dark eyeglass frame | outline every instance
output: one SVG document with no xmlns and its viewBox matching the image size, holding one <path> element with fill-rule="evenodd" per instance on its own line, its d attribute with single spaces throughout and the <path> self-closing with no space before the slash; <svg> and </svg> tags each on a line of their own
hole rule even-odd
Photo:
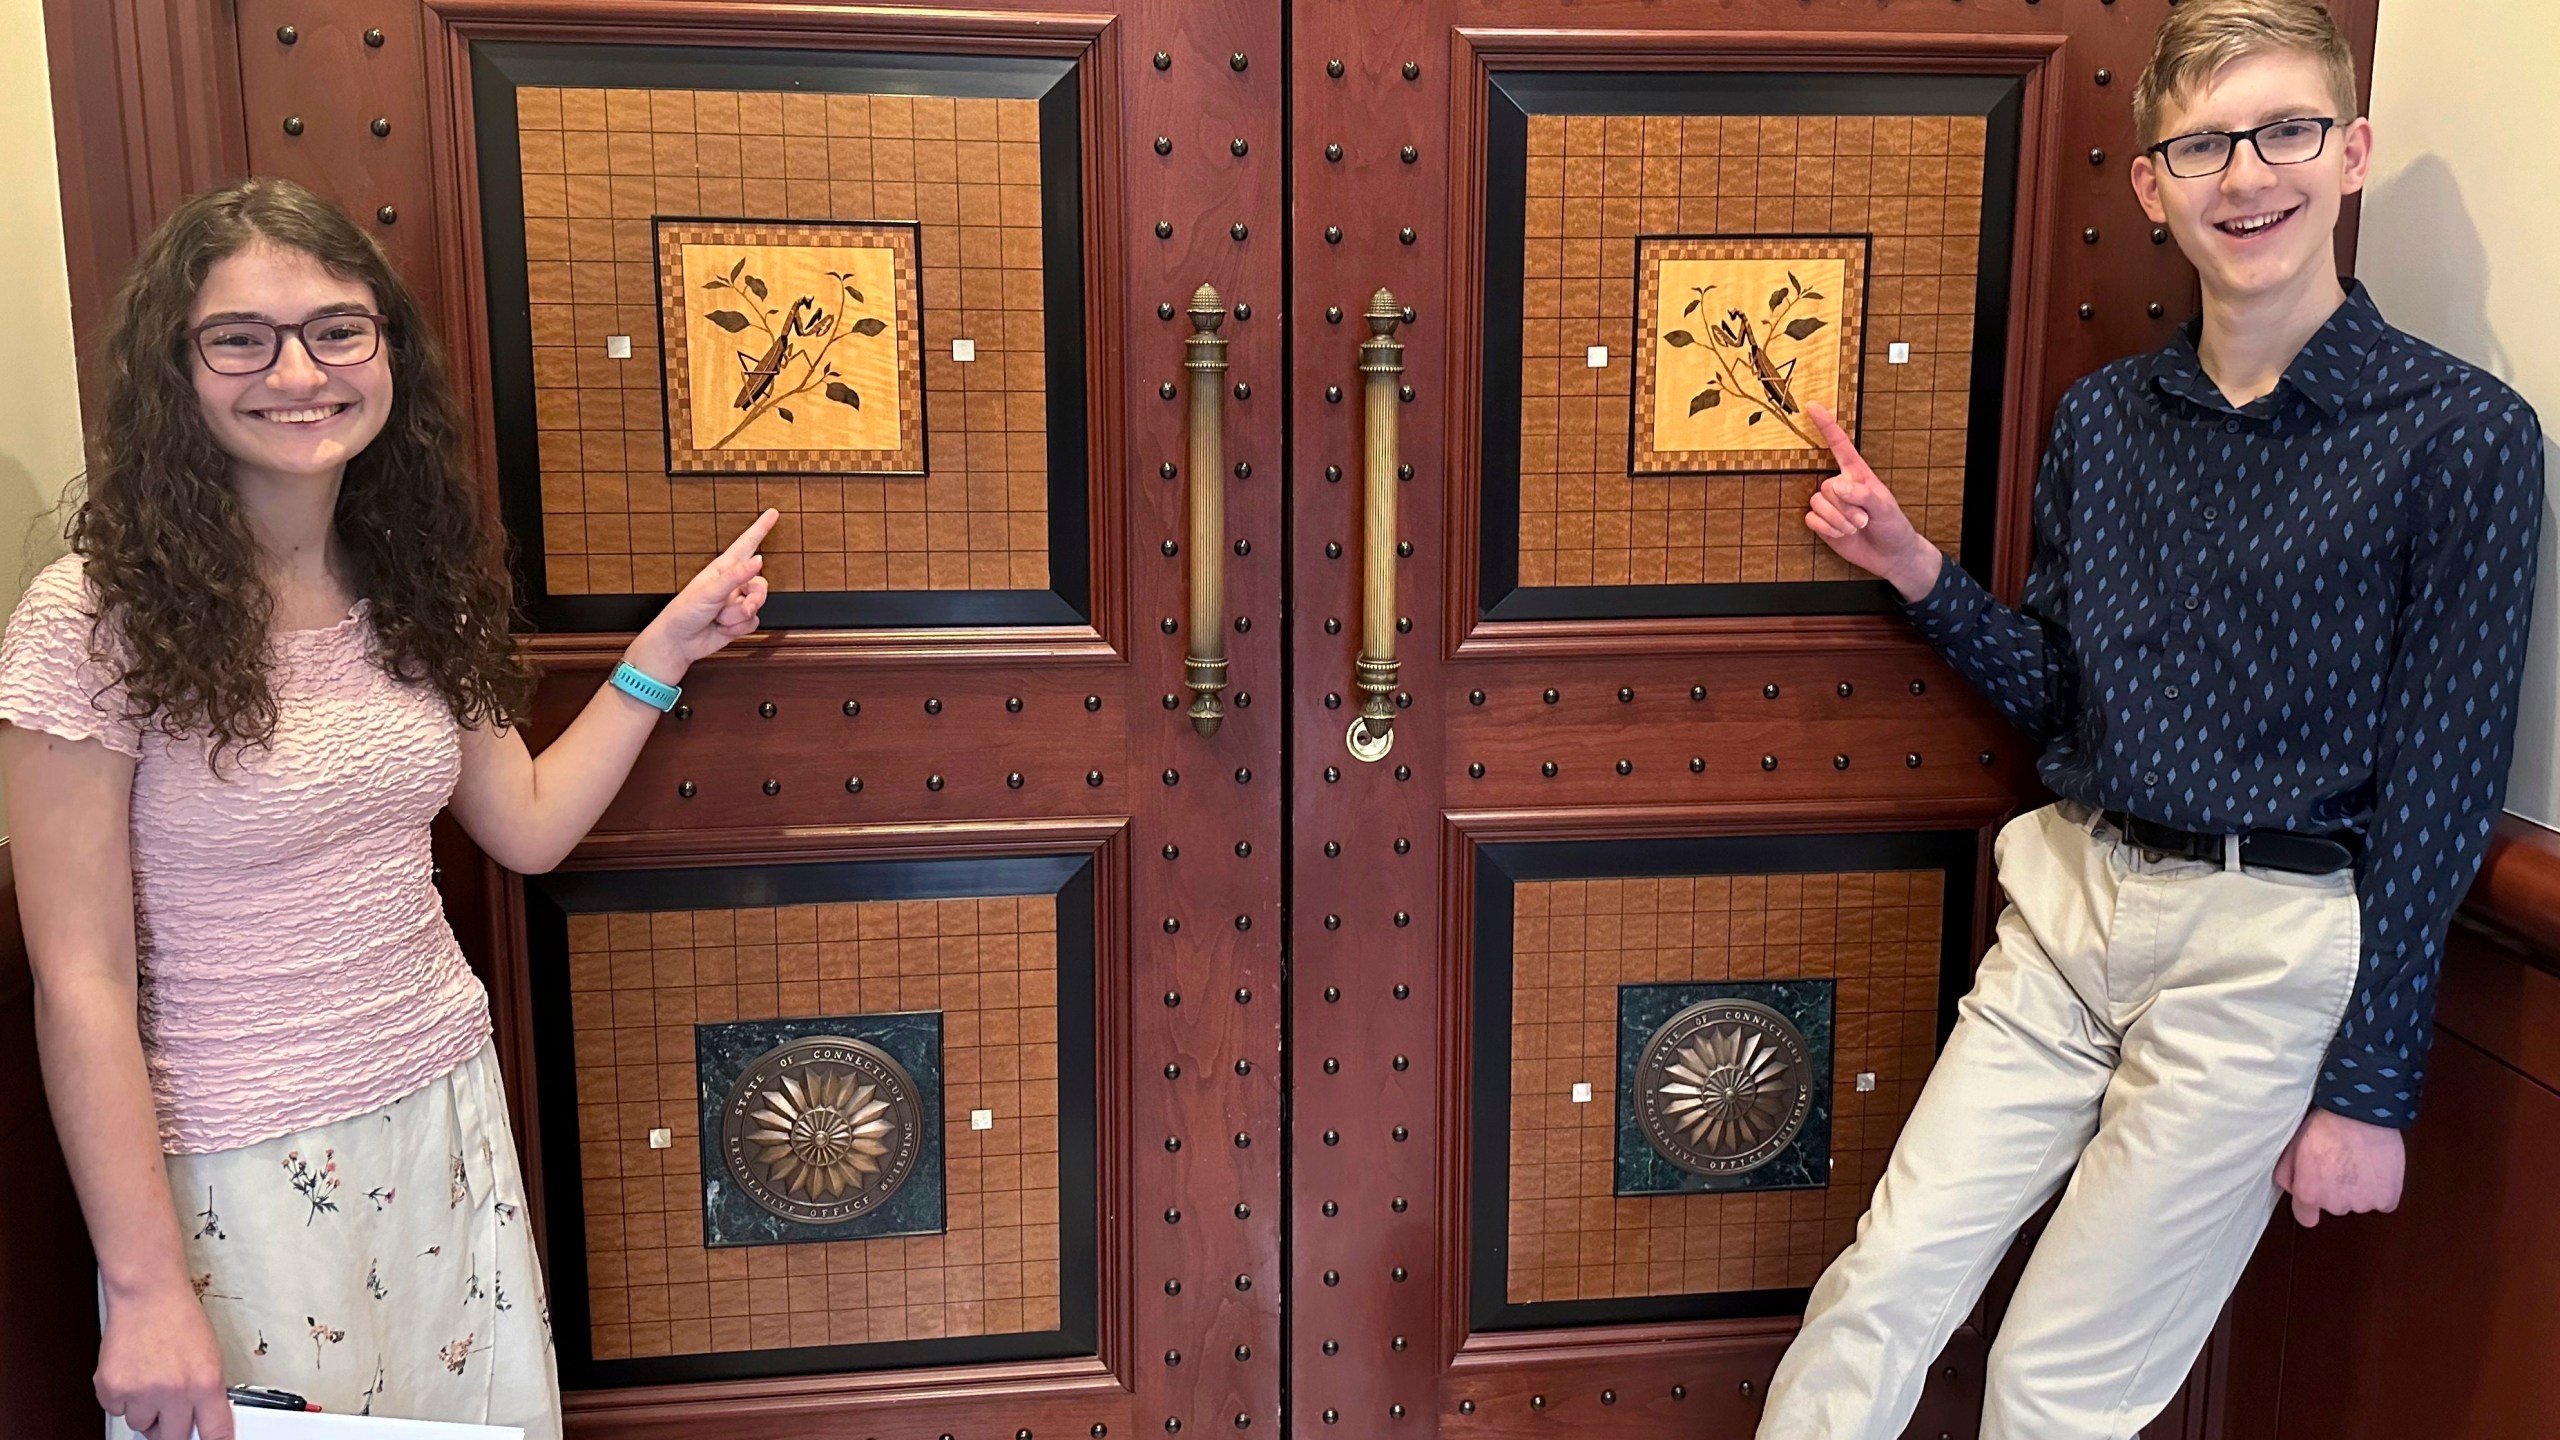
<svg viewBox="0 0 2560 1440">
<path fill-rule="evenodd" d="M 315 364 L 344 369 L 368 363 L 381 353 L 382 342 L 389 330 L 390 317 L 371 311 L 335 311 L 300 322 L 279 322 L 242 318 L 215 321 L 181 332 L 210 372 L 234 377 L 264 374 L 282 359 L 286 337 L 296 340 Z M 274 351 L 265 364 L 251 370 L 225 370 L 205 344 L 204 337 L 211 331 L 245 325 L 262 325 L 274 333 Z M 304 333 L 306 328 L 348 319 L 367 319 L 374 324 L 374 345 L 362 357 L 334 361 L 321 358 Z"/>
<path fill-rule="evenodd" d="M 2307 163 L 2324 155 L 2329 134 L 2342 122 L 2335 116 L 2287 116 L 2242 130 L 2202 130 L 2171 137 L 2145 147 L 2145 153 L 2156 156 L 2171 176 L 2182 179 L 2208 178 L 2225 172 L 2244 141 L 2256 152 L 2261 163 L 2271 166 Z M 2257 140 L 2261 132 L 2282 126 L 2314 123 L 2319 127 L 2319 143 L 2311 153 L 2298 160 L 2276 161 L 2268 158 Z M 2170 163 L 2167 152 L 2172 145 L 2207 136 L 2221 136 L 2230 142 L 2222 163 L 2211 170 L 2188 174 L 2179 173 Z"/>
</svg>

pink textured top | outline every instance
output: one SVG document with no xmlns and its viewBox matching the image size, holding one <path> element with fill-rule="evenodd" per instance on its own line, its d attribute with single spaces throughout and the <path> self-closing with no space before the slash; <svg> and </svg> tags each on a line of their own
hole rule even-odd
<svg viewBox="0 0 2560 1440">
<path fill-rule="evenodd" d="M 235 1148 L 370 1111 L 419 1088 L 472 1056 L 491 1032 L 485 993 L 462 956 L 431 882 L 429 823 L 445 805 L 460 772 L 459 728 L 432 688 L 400 684 L 371 661 L 371 632 L 362 602 L 336 627 L 280 634 L 271 653 L 279 719 L 271 747 L 229 753 L 215 774 L 202 739 L 172 740 L 126 718 L 112 634 L 104 657 L 92 652 L 94 600 L 76 555 L 47 566 L 29 588 L 0 639 L 0 719 L 70 739 L 92 739 L 136 760 L 131 807 L 141 1034 L 165 1152 L 188 1154 Z"/>
</svg>

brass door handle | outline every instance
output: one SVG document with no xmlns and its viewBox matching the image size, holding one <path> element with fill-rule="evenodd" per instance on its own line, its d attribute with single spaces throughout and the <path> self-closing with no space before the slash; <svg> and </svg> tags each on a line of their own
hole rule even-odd
<svg viewBox="0 0 2560 1440">
<path fill-rule="evenodd" d="M 1384 758 L 1392 746 L 1399 661 L 1396 656 L 1396 575 L 1397 488 L 1399 476 L 1398 408 L 1404 346 L 1393 337 L 1402 315 L 1393 295 L 1383 288 L 1375 293 L 1365 314 L 1371 334 L 1361 345 L 1359 366 L 1364 382 L 1363 565 L 1362 642 L 1355 666 L 1355 683 L 1363 698 L 1345 738 L 1353 758 L 1370 763 Z"/>
<path fill-rule="evenodd" d="M 1228 342 L 1216 333 L 1226 315 L 1223 302 L 1213 287 L 1204 283 L 1194 294 L 1188 312 L 1194 328 L 1186 343 L 1184 365 L 1190 381 L 1188 456 L 1189 640 L 1184 682 L 1195 696 L 1188 713 L 1194 729 L 1203 736 L 1214 735 L 1222 722 L 1228 666 L 1224 648 L 1224 485 L 1223 405 Z"/>
</svg>

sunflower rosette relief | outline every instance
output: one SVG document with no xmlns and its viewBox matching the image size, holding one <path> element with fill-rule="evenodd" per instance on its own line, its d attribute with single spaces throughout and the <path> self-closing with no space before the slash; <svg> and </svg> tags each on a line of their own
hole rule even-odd
<svg viewBox="0 0 2560 1440">
<path fill-rule="evenodd" d="M 762 1091 L 763 1107 L 748 1116 L 759 1127 L 744 1134 L 746 1148 L 776 1189 L 795 1198 L 821 1204 L 862 1191 L 870 1181 L 886 1179 L 883 1163 L 899 1128 L 879 1085 L 865 1080 L 852 1069 L 809 1065 L 796 1075 L 781 1075 L 779 1087 Z"/>
<path fill-rule="evenodd" d="M 1693 1154 L 1744 1165 L 1755 1152 L 1784 1143 L 1802 1121 L 1798 1099 L 1804 1077 L 1800 1038 L 1776 1027 L 1757 1029 L 1729 1021 L 1690 1033 L 1661 1050 L 1658 1073 L 1648 1074 L 1646 1107 L 1658 1129 L 1686 1155 Z"/>
<path fill-rule="evenodd" d="M 705 1242 L 714 1246 L 850 1239 L 941 1232 L 945 1227 L 941 1017 L 937 1011 L 706 1024 L 695 1026 L 701 1118 Z"/>
<path fill-rule="evenodd" d="M 1614 1189 L 1620 1195 L 1817 1186 L 1829 1183 L 1834 981 L 1828 980 L 1622 985 L 1619 990 L 1618 1134 Z"/>
</svg>

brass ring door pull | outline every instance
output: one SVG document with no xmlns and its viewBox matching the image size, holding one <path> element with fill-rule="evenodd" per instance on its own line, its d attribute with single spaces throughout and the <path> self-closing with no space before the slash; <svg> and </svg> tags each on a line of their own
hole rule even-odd
<svg viewBox="0 0 2560 1440">
<path fill-rule="evenodd" d="M 1223 302 L 1213 287 L 1204 283 L 1194 294 L 1188 312 L 1194 330 L 1186 342 L 1184 365 L 1190 381 L 1187 508 L 1189 521 L 1189 644 L 1183 681 L 1195 696 L 1188 713 L 1194 729 L 1202 736 L 1215 735 L 1225 714 L 1221 695 L 1227 686 L 1228 663 L 1224 646 L 1224 486 L 1223 406 L 1228 342 L 1216 333 L 1226 315 Z"/>
<path fill-rule="evenodd" d="M 1393 295 L 1383 288 L 1374 294 L 1365 315 L 1371 334 L 1359 347 L 1364 396 L 1363 551 L 1362 642 L 1355 666 L 1355 685 L 1361 696 L 1360 708 L 1346 735 L 1347 750 L 1356 760 L 1374 764 L 1392 749 L 1399 661 L 1396 656 L 1396 562 L 1399 378 L 1403 369 L 1403 344 L 1393 337 L 1402 313 Z"/>
</svg>

